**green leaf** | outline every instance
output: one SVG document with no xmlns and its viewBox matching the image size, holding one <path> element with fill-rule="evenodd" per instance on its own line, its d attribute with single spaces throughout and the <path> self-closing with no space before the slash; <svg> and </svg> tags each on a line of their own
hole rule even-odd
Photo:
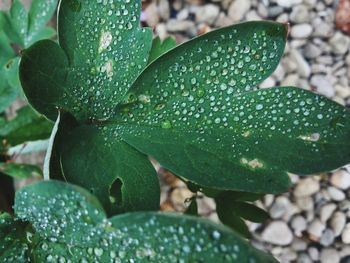
<svg viewBox="0 0 350 263">
<path fill-rule="evenodd" d="M 54 138 L 54 148 L 50 151 L 53 156 L 50 165 L 50 178 L 60 178 L 60 170 L 64 180 L 84 187 L 88 189 L 97 196 L 107 210 L 109 214 L 113 214 L 128 211 L 158 210 L 160 202 L 160 190 L 158 178 L 154 169 L 146 156 L 137 151 L 121 140 L 115 140 L 115 134 L 110 134 L 102 128 L 86 125 L 77 126 L 67 115 L 63 115 Z"/>
<path fill-rule="evenodd" d="M 6 35 L 8 36 L 12 43 L 17 44 L 18 46 L 25 47 L 25 42 L 28 25 L 28 14 L 22 4 L 19 0 L 14 0 L 8 13 L 3 11 L 2 19 L 3 29 Z"/>
<path fill-rule="evenodd" d="M 258 146 L 244 144 L 240 145 L 241 140 L 245 140 L 245 130 L 249 128 L 248 124 L 237 125 L 242 101 L 246 101 L 245 97 L 255 93 L 256 85 L 270 75 L 276 67 L 283 52 L 287 30 L 285 25 L 269 22 L 248 22 L 214 31 L 183 44 L 166 53 L 146 68 L 131 88 L 128 97 L 136 98 L 119 107 L 110 122 L 121 123 L 118 128 L 121 138 L 142 152 L 152 156 L 159 161 L 162 165 L 181 177 L 205 187 L 231 190 L 269 192 L 283 192 L 291 185 L 288 176 L 275 165 L 266 166 L 262 169 L 252 169 L 248 164 L 242 164 L 241 159 L 253 160 L 258 157 L 251 151 L 254 155 L 252 159 L 246 154 L 247 149 Z M 249 116 L 250 112 L 242 112 Z M 253 111 L 253 107 L 246 110 Z"/>
<path fill-rule="evenodd" d="M 12 177 L 24 179 L 33 176 L 42 176 L 42 172 L 40 168 L 38 166 L 26 164 L 12 163 L 14 162 L 4 163 L 0 162 L 0 172 Z"/>
<path fill-rule="evenodd" d="M 21 82 L 28 100 L 37 110 L 53 120 L 57 118 L 57 107 L 73 114 L 78 120 L 97 119 L 105 119 L 109 117 L 118 103 L 122 100 L 126 92 L 142 70 L 146 66 L 152 38 L 151 29 L 139 28 L 140 0 L 131 0 L 124 3 L 116 1 L 95 1 L 61 0 L 58 21 L 59 45 L 53 42 L 45 41 L 37 43 L 30 48 L 24 51 L 20 67 Z"/>
<path fill-rule="evenodd" d="M 246 224 L 241 217 L 237 215 L 231 207 L 226 205 L 225 203 L 221 203 L 216 200 L 217 202 L 217 213 L 220 220 L 224 225 L 228 226 L 244 237 L 249 239 L 252 237 L 250 232 Z"/>
<path fill-rule="evenodd" d="M 189 215 L 198 216 L 198 208 L 197 199 L 195 195 L 194 197 L 192 197 L 189 201 L 188 199 L 189 204 L 185 212 L 185 214 Z"/>
<path fill-rule="evenodd" d="M 152 210 L 159 210 L 160 196 L 159 182 L 155 170 L 149 161 L 146 155 L 140 153 L 121 140 L 115 140 L 115 138 L 99 129 L 94 127 L 84 126 L 80 126 L 66 135 L 64 142 L 61 146 L 61 160 L 63 173 L 67 181 L 80 185 L 91 190 L 101 201 L 108 211 L 113 213 L 118 212 Z M 86 179 L 82 174 L 89 175 Z"/>
<path fill-rule="evenodd" d="M 53 124 L 46 119 L 42 116 L 37 113 L 29 106 L 25 106 L 17 111 L 17 116 L 13 119 L 9 121 L 4 121 L 0 127 L 0 140 L 6 140 L 7 147 L 16 145 L 21 144 L 28 141 L 33 141 L 43 139 L 47 139 L 50 135 Z"/>
<path fill-rule="evenodd" d="M 28 14 L 27 12 L 22 4 L 19 0 L 14 0 L 8 13 L 7 12 L 1 11 L 0 25 L 13 44 L 15 44 L 21 48 L 27 47 L 36 41 L 40 40 L 41 38 L 52 37 L 54 32 L 54 31 L 46 29 L 46 25 L 52 17 L 57 5 L 57 0 L 34 0 Z"/>
<path fill-rule="evenodd" d="M 152 47 L 150 51 L 149 59 L 148 60 L 148 64 L 152 63 L 153 61 L 168 51 L 176 46 L 176 40 L 172 37 L 168 36 L 170 37 L 168 37 L 162 41 L 161 40 L 159 37 L 154 38 L 152 43 Z"/>
<path fill-rule="evenodd" d="M 51 28 L 46 27 L 47 23 L 49 22 L 55 11 L 57 6 L 57 0 L 33 0 L 29 12 L 28 20 L 28 25 L 29 23 L 27 38 L 27 46 L 41 39 L 48 38 L 52 37 L 56 32 Z"/>
<path fill-rule="evenodd" d="M 46 181 L 25 188 L 17 192 L 15 210 L 17 217 L 32 224 L 38 237 L 33 247 L 32 255 L 36 262 L 47 262 L 48 258 L 57 261 L 61 258 L 69 259 L 73 262 L 104 262 L 117 261 L 128 262 L 132 260 L 138 262 L 171 262 L 175 261 L 194 262 L 278 262 L 270 256 L 254 248 L 229 229 L 198 218 L 172 214 L 150 213 L 131 213 L 106 219 L 104 213 L 96 200 L 87 192 L 77 187 L 53 181 Z"/>
<path fill-rule="evenodd" d="M 252 222 L 260 223 L 264 222 L 270 218 L 269 214 L 264 210 L 252 204 L 244 202 L 236 202 L 232 204 L 235 213 L 241 217 Z"/>
<path fill-rule="evenodd" d="M 291 87 L 278 87 L 228 96 L 218 90 L 209 94 L 203 98 L 196 97 L 190 93 L 181 99 L 181 88 L 176 98 L 172 98 L 170 91 L 167 93 L 169 98 L 161 97 L 166 90 L 158 87 L 159 92 L 150 92 L 148 103 L 139 102 L 132 106 L 128 105 L 129 115 L 125 114 L 115 118 L 115 122 L 125 122 L 125 126 L 120 124 L 119 133 L 124 140 L 142 152 L 152 156 L 166 168 L 178 175 L 205 187 L 260 193 L 275 193 L 286 191 L 290 184 L 287 172 L 307 174 L 332 170 L 349 162 L 350 113 L 344 107 L 323 97 L 304 90 Z M 134 87 L 140 87 L 144 84 L 150 87 L 144 80 Z M 141 96 L 134 92 L 136 97 Z"/>
<path fill-rule="evenodd" d="M 28 257 L 29 247 L 26 237 L 30 237 L 31 233 L 25 231 L 25 224 L 14 220 L 8 213 L 0 214 L 0 262 L 30 262 Z"/>
<path fill-rule="evenodd" d="M 9 11 L 8 12 L 0 11 L 0 48 L 1 52 L 0 57 L 0 112 L 3 112 L 16 98 L 19 94 L 21 85 L 19 79 L 19 75 L 18 70 L 20 57 L 19 56 L 20 50 L 28 46 L 32 43 L 42 38 L 52 37 L 54 34 L 54 29 L 45 28 L 45 25 L 51 17 L 57 5 L 57 0 L 48 0 L 44 1 L 40 0 L 34 0 L 30 11 L 29 16 L 24 7 L 19 0 L 14 0 Z M 37 22 L 33 21 L 34 18 Z"/>
</svg>

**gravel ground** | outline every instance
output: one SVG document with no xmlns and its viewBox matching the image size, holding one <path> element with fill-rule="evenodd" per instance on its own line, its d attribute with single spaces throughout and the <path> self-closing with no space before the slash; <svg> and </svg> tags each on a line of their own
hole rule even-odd
<svg viewBox="0 0 350 263">
<path fill-rule="evenodd" d="M 280 65 L 272 76 L 262 83 L 261 88 L 279 85 L 293 85 L 319 93 L 346 106 L 350 106 L 350 36 L 350 0 L 340 1 L 341 7 L 337 13 L 338 1 L 334 0 L 214 0 L 210 1 L 192 0 L 159 0 L 155 1 L 144 1 L 143 23 L 152 28 L 162 38 L 172 34 L 179 43 L 214 29 L 242 21 L 265 19 L 290 23 L 291 29 L 285 54 Z M 282 262 L 297 262 L 301 263 L 316 262 L 327 263 L 350 262 L 350 165 L 331 173 L 316 175 L 311 178 L 301 178 L 296 175 L 290 175 L 295 185 L 288 193 L 277 196 L 268 195 L 257 204 L 269 211 L 272 219 L 264 224 L 249 224 L 250 228 L 254 234 L 253 244 L 272 253 Z M 193 195 L 183 183 L 166 171 L 158 167 L 162 182 L 161 208 L 165 211 L 184 211 L 185 201 Z M 203 197 L 197 200 L 200 214 L 218 222 L 215 212 L 215 204 L 211 199 Z M 0 0 L 0 9 L 7 7 L 9 1 Z"/>
<path fill-rule="evenodd" d="M 272 76 L 261 84 L 262 88 L 278 85 L 292 85 L 316 92 L 346 106 L 350 106 L 350 36 L 350 0 L 340 1 L 341 6 L 336 14 L 339 2 L 332 0 L 221 0 L 204 1 L 198 0 L 156 1 L 145 1 L 143 17 L 144 23 L 153 28 L 161 38 L 171 35 L 175 36 L 179 43 L 216 28 L 243 21 L 264 19 L 290 23 L 291 29 L 285 54 L 280 65 Z M 271 220 L 263 224 L 250 224 L 250 228 L 254 233 L 253 244 L 272 253 L 282 262 L 297 262 L 301 263 L 316 262 L 327 263 L 350 262 L 350 165 L 331 173 L 316 175 L 310 178 L 301 178 L 296 175 L 290 175 L 295 185 L 288 193 L 277 196 L 268 195 L 257 203 L 271 213 Z M 185 209 L 184 201 L 192 195 L 185 185 L 167 172 L 160 169 L 163 179 L 162 210 L 181 211 Z M 201 197 L 198 201 L 201 214 L 218 222 L 215 212 L 215 205 L 211 199 Z"/>
</svg>

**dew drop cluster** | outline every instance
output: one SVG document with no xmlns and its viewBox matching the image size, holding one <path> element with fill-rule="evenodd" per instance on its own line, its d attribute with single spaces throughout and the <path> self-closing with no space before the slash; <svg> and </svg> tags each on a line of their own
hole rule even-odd
<svg viewBox="0 0 350 263">
<path fill-rule="evenodd" d="M 40 262 L 55 262 L 59 263 L 78 262 L 174 262 L 215 262 L 241 262 L 241 257 L 250 258 L 250 262 L 257 262 L 258 256 L 256 250 L 249 247 L 247 243 L 241 240 L 232 232 L 226 228 L 217 226 L 212 223 L 202 220 L 168 214 L 152 213 L 140 213 L 128 214 L 106 219 L 104 213 L 98 209 L 96 205 L 88 202 L 87 197 L 69 186 L 65 186 L 61 183 L 52 183 L 59 187 L 46 190 L 39 190 L 35 187 L 22 190 L 18 196 L 15 210 L 18 217 L 31 223 L 41 238 L 36 244 L 33 252 Z M 40 184 L 43 189 L 52 182 Z M 64 194 L 58 194 L 62 190 Z M 48 204 L 43 206 L 44 201 Z"/>
</svg>

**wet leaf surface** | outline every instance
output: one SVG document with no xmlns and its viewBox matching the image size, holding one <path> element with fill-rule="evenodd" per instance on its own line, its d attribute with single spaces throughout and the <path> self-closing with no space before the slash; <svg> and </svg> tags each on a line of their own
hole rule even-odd
<svg viewBox="0 0 350 263">
<path fill-rule="evenodd" d="M 131 213 L 106 219 L 104 212 L 96 199 L 83 189 L 70 185 L 53 181 L 48 181 L 29 186 L 17 193 L 15 209 L 17 217 L 32 224 L 36 232 L 33 247 L 32 258 L 37 262 L 57 261 L 67 259 L 77 262 L 108 262 L 112 260 L 116 262 L 130 261 L 141 262 L 177 262 L 181 260 L 185 262 L 245 262 L 277 262 L 272 257 L 255 249 L 233 232 L 224 226 L 217 225 L 205 220 L 187 216 L 180 216 L 173 214 L 151 213 Z M 11 262 L 5 254 L 2 262 Z M 7 248 L 2 243 L 0 247 Z M 6 224 L 2 224 L 3 229 Z"/>
</svg>

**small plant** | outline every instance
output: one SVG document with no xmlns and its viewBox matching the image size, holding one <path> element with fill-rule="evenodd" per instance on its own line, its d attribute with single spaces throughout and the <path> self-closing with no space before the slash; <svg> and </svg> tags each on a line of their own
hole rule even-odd
<svg viewBox="0 0 350 263">
<path fill-rule="evenodd" d="M 42 40 L 23 51 L 20 67 L 20 78 L 26 96 L 33 107 L 55 123 L 52 134 L 44 168 L 45 179 L 57 179 L 26 187 L 17 193 L 15 205 L 16 220 L 6 214 L 2 215 L 0 230 L 6 238 L 0 245 L 0 257 L 4 262 L 37 261 L 114 262 L 276 262 L 272 257 L 254 249 L 229 229 L 208 222 L 198 218 L 140 211 L 154 211 L 159 209 L 159 182 L 147 156 L 152 157 L 187 183 L 194 195 L 188 213 L 196 214 L 195 193 L 200 192 L 215 199 L 219 217 L 223 223 L 249 237 L 249 233 L 242 218 L 258 222 L 267 218 L 266 213 L 250 203 L 267 193 L 285 192 L 291 185 L 287 172 L 309 174 L 334 169 L 349 162 L 350 114 L 345 108 L 323 97 L 295 87 L 277 87 L 261 90 L 256 87 L 275 70 L 283 53 L 288 29 L 287 25 L 270 22 L 248 22 L 216 30 L 173 48 L 174 42 L 168 39 L 162 44 L 158 38 L 153 41 L 150 29 L 139 27 L 140 1 L 136 0 L 61 0 L 58 18 L 58 43 L 50 40 Z M 105 212 L 112 217 L 107 220 Z M 23 254 L 16 252 L 20 247 Z"/>
</svg>

